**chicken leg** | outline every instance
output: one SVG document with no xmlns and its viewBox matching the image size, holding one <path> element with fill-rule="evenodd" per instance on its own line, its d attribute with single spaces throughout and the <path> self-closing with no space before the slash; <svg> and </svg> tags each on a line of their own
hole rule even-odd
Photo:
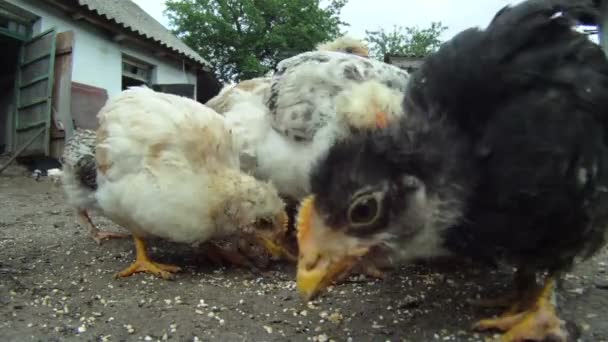
<svg viewBox="0 0 608 342">
<path fill-rule="evenodd" d="M 139 272 L 144 272 L 153 274 L 164 279 L 169 279 L 173 278 L 172 273 L 178 272 L 182 269 L 177 266 L 165 264 L 157 263 L 151 260 L 150 259 L 147 253 L 146 246 L 144 240 L 134 235 L 133 235 L 136 251 L 136 260 L 128 267 L 115 275 L 116 278 L 123 277 L 127 277 Z"/>
<path fill-rule="evenodd" d="M 126 238 L 131 236 L 129 234 L 114 232 L 104 231 L 100 231 L 94 224 L 90 218 L 87 211 L 80 208 L 77 212 L 77 220 L 80 225 L 88 228 L 89 234 L 98 245 L 101 245 L 102 240 L 114 238 Z"/>
<path fill-rule="evenodd" d="M 505 332 L 500 339 L 501 342 L 545 341 L 547 340 L 556 341 L 567 341 L 567 333 L 563 327 L 564 323 L 557 315 L 554 300 L 554 279 L 550 277 L 545 280 L 544 286 L 540 289 L 536 288 L 531 301 L 527 303 L 525 298 L 521 297 L 508 311 L 498 318 L 481 320 L 474 325 L 473 329 L 478 331 L 495 330 Z"/>
</svg>

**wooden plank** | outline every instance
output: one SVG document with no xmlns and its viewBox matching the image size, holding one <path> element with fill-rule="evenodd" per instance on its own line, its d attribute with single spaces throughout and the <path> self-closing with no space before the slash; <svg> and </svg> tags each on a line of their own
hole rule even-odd
<svg viewBox="0 0 608 342">
<path fill-rule="evenodd" d="M 98 128 L 98 123 L 97 114 L 106 102 L 108 98 L 108 94 L 106 89 L 96 87 L 76 82 L 72 82 L 71 112 L 76 126 L 82 128 L 94 130 Z"/>
<path fill-rule="evenodd" d="M 47 97 L 42 97 L 44 98 L 39 98 L 17 107 L 18 109 L 19 110 L 34 106 L 43 103 L 44 103 L 49 100 L 48 99 Z"/>
<path fill-rule="evenodd" d="M 63 152 L 65 140 L 72 137 L 74 129 L 71 108 L 71 95 L 73 55 L 74 35 L 73 31 L 62 32 L 57 35 L 56 58 L 54 69 L 55 74 L 52 98 L 53 109 L 52 116 L 53 123 L 51 127 L 51 157 L 59 158 Z"/>
<path fill-rule="evenodd" d="M 32 58 L 27 61 L 23 62 L 20 67 L 24 67 L 33 63 L 51 56 L 51 53 L 45 53 L 43 54 L 37 55 L 37 56 Z"/>
<path fill-rule="evenodd" d="M 31 80 L 25 83 L 26 84 L 21 84 L 19 87 L 23 89 L 24 88 L 28 87 L 36 83 L 40 82 L 49 78 L 49 73 L 42 75 Z"/>
<path fill-rule="evenodd" d="M 20 124 L 19 111 L 18 109 L 20 105 L 20 91 L 19 84 L 21 83 L 22 73 L 22 69 L 20 65 L 23 58 L 24 49 L 22 44 L 19 50 L 19 54 L 17 59 L 15 80 L 14 91 L 14 108 L 12 114 L 11 112 L 12 117 L 11 138 L 10 136 L 11 146 L 11 151 L 17 150 L 17 143 L 18 139 L 17 128 Z"/>
<path fill-rule="evenodd" d="M 55 28 L 53 27 L 36 35 L 36 36 L 31 38 L 31 39 L 26 42 L 26 45 L 29 45 L 33 44 L 43 38 L 55 31 Z"/>
<path fill-rule="evenodd" d="M 54 66 L 56 57 L 55 53 L 57 44 L 57 33 L 54 27 L 51 31 L 52 39 L 50 51 L 49 72 L 49 78 L 50 82 L 47 82 L 48 105 L 48 109 L 46 122 L 45 139 L 45 155 L 49 156 L 50 154 L 51 131 L 52 111 L 52 98 L 54 82 Z"/>
<path fill-rule="evenodd" d="M 41 120 L 43 121 L 39 121 L 28 124 L 22 127 L 17 127 L 17 131 L 21 132 L 22 131 L 26 131 L 36 127 L 40 127 L 41 126 L 46 125 L 47 120 Z"/>
<path fill-rule="evenodd" d="M 48 156 L 50 152 L 50 138 L 51 106 L 56 46 L 56 32 L 53 28 L 35 37 L 22 45 L 18 71 L 19 76 L 16 85 L 16 100 L 15 123 L 13 127 L 15 145 L 28 141 L 27 146 L 19 152 L 27 155 L 43 153 Z M 44 136 L 30 142 L 31 129 L 42 126 Z"/>
<path fill-rule="evenodd" d="M 72 49 L 70 46 L 69 48 L 61 49 L 58 48 L 56 51 L 56 58 L 63 55 L 67 54 L 71 54 L 72 53 Z"/>
</svg>

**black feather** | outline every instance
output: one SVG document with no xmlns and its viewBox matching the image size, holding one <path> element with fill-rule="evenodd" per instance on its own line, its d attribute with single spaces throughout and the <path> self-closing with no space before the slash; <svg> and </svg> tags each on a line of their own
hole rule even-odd
<svg viewBox="0 0 608 342">
<path fill-rule="evenodd" d="M 96 177 L 97 173 L 95 155 L 83 155 L 76 163 L 74 168 L 77 177 L 81 185 L 88 188 L 92 190 L 97 190 L 97 184 Z"/>
<path fill-rule="evenodd" d="M 440 207 L 434 215 L 456 210 L 463 212 L 460 220 L 452 211 L 446 216 L 453 220 L 444 233 L 446 247 L 457 253 L 492 261 L 505 259 L 533 270 L 561 270 L 571 265 L 576 255 L 589 256 L 604 244 L 608 218 L 608 62 L 601 48 L 573 29 L 576 19 L 598 15 L 591 1 L 549 0 L 530 0 L 513 7 L 506 7 L 499 12 L 486 30 L 470 29 L 459 34 L 426 59 L 422 67 L 410 79 L 404 102 L 406 116 L 397 126 L 383 131 L 355 135 L 352 139 L 337 144 L 319 164 L 312 176 L 312 188 L 320 203 L 317 207 L 328 217 L 340 213 L 349 193 L 368 184 L 385 180 L 393 182 L 402 174 L 414 174 L 424 182 L 429 198 L 436 198 L 454 205 Z M 379 230 L 400 226 L 401 230 L 391 234 L 411 236 L 411 223 L 391 221 Z M 392 211 L 404 211 L 408 203 L 398 192 L 392 196 Z"/>
<path fill-rule="evenodd" d="M 500 10 L 486 31 L 469 30 L 460 34 L 440 49 L 414 77 L 405 106 L 428 113 L 439 107 L 473 144 L 472 157 L 478 151 L 475 162 L 479 177 L 473 196 L 469 201 L 465 223 L 448 232 L 448 245 L 460 253 L 487 258 L 508 257 L 528 266 L 553 270 L 568 266 L 579 252 L 593 253 L 602 243 L 607 220 L 605 187 L 608 183 L 608 151 L 606 145 L 608 98 L 608 64 L 603 52 L 584 35 L 571 29 L 576 19 L 583 15 L 595 15 L 595 9 L 590 1 L 558 1 L 534 0 Z"/>
</svg>

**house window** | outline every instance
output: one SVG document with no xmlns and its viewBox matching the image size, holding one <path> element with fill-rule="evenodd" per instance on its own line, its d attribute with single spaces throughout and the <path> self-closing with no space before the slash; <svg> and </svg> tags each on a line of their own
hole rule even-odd
<svg viewBox="0 0 608 342">
<path fill-rule="evenodd" d="M 0 32 L 1 34 L 22 40 L 28 39 L 31 35 L 31 26 L 39 17 L 19 7 L 2 0 L 0 0 Z"/>
<path fill-rule="evenodd" d="M 0 29 L 12 34 L 16 35 L 20 37 L 27 37 L 29 32 L 28 31 L 28 27 L 27 25 L 11 19 L 4 17 L 0 14 Z"/>
<path fill-rule="evenodd" d="M 129 56 L 123 55 L 122 60 L 122 91 L 132 86 L 144 85 L 151 86 L 152 82 L 152 74 L 155 66 Z"/>
</svg>

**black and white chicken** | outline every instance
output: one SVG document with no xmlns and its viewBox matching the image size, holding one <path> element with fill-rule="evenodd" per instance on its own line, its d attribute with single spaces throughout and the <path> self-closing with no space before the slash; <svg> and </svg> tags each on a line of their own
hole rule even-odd
<svg viewBox="0 0 608 342">
<path fill-rule="evenodd" d="M 73 136 L 67 139 L 61 159 L 62 167 L 60 174 L 61 183 L 66 197 L 66 201 L 75 211 L 77 222 L 82 226 L 87 228 L 90 236 L 99 245 L 103 239 L 130 237 L 128 234 L 106 231 L 100 231 L 90 218 L 91 212 L 101 212 L 94 194 L 97 189 L 95 154 L 96 146 L 96 132 L 91 130 L 78 128 L 74 132 Z"/>
<path fill-rule="evenodd" d="M 305 299 L 311 298 L 354 264 L 374 246 L 386 246 L 402 261 L 442 255 L 458 255 L 516 266 L 516 296 L 510 299 L 511 309 L 499 318 L 479 321 L 474 328 L 481 330 L 497 329 L 506 332 L 501 338 L 505 341 L 565 340 L 567 334 L 555 310 L 553 282 L 579 258 L 589 257 L 604 244 L 608 222 L 608 62 L 601 48 L 573 27 L 582 18 L 597 15 L 591 1 L 553 0 L 530 0 L 500 10 L 485 30 L 474 28 L 463 31 L 426 59 L 423 66 L 411 76 L 404 100 L 405 114 L 398 123 L 385 128 L 359 132 L 334 144 L 314 169 L 311 180 L 312 195 L 301 203 L 298 220 L 299 259 L 297 281 L 298 290 Z"/>
<path fill-rule="evenodd" d="M 383 125 L 401 115 L 401 105 L 408 75 L 397 67 L 351 54 L 327 51 L 313 51 L 300 54 L 280 62 L 277 71 L 270 79 L 262 78 L 250 80 L 222 93 L 215 99 L 210 100 L 207 105 L 221 112 L 235 134 L 236 144 L 240 151 L 241 165 L 244 171 L 251 172 L 259 179 L 272 181 L 281 195 L 298 201 L 310 192 L 309 175 L 313 164 L 333 143 L 338 136 L 347 135 L 352 128 L 373 127 L 378 124 Z M 339 99 L 348 99 L 348 108 L 340 112 Z"/>
</svg>

